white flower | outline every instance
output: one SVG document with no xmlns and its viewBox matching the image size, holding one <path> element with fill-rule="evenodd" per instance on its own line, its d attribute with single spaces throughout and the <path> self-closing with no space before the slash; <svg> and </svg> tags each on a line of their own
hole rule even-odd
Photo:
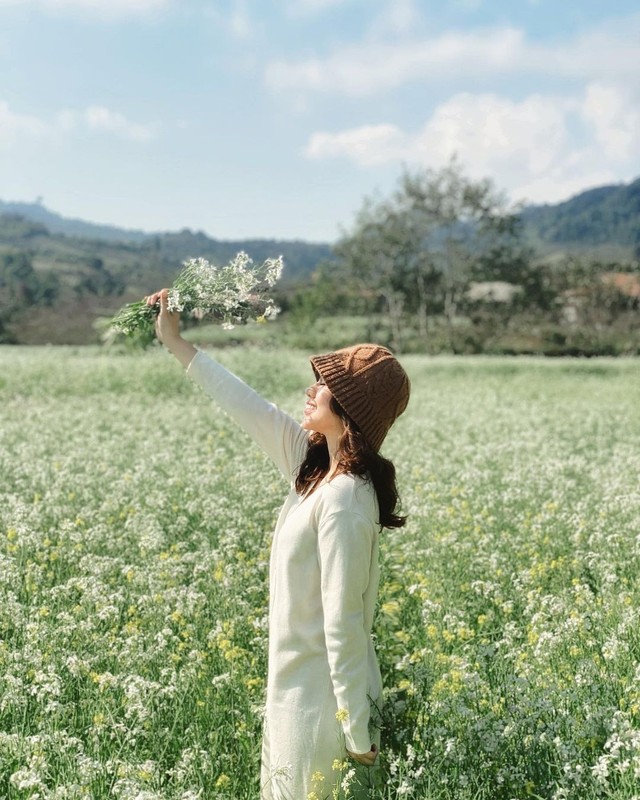
<svg viewBox="0 0 640 800">
<path fill-rule="evenodd" d="M 219 267 L 202 258 L 196 258 L 185 261 L 182 269 L 168 295 L 168 309 L 172 312 L 187 312 L 199 320 L 208 315 L 222 320 L 226 329 L 231 329 L 236 322 L 243 322 L 249 319 L 271 319 L 276 316 L 279 310 L 271 298 L 266 297 L 266 292 L 273 287 L 280 276 L 283 268 L 282 257 L 267 260 L 260 266 L 256 265 L 246 253 L 240 252 L 227 265 Z M 129 335 L 151 327 L 157 310 L 150 307 L 143 301 L 125 306 L 111 321 L 111 331 Z"/>
<path fill-rule="evenodd" d="M 43 788 L 40 776 L 35 771 L 24 768 L 13 773 L 10 777 L 10 784 L 19 790 L 26 790 L 39 788 Z"/>
</svg>

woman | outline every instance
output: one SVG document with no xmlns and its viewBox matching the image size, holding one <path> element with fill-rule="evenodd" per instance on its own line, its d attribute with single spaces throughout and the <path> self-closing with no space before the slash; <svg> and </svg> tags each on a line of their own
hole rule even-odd
<svg viewBox="0 0 640 800">
<path fill-rule="evenodd" d="M 178 315 L 168 312 L 166 289 L 147 298 L 149 305 L 161 303 L 155 331 L 165 346 L 183 365 L 188 373 L 267 453 L 292 485 L 278 519 L 272 542 L 269 572 L 269 643 L 266 709 L 262 754 L 261 793 L 262 800 L 318 800 L 341 796 L 336 787 L 350 781 L 349 796 L 365 796 L 379 749 L 379 711 L 382 695 L 381 678 L 370 634 L 379 579 L 378 538 L 381 527 L 401 527 L 406 519 L 394 513 L 398 501 L 394 466 L 377 452 L 392 422 L 405 410 L 409 396 L 409 379 L 395 357 L 383 347 L 365 344 L 310 358 L 317 381 L 307 389 L 302 424 L 298 423 L 180 336 Z M 344 765 L 347 754 L 358 765 L 355 771 Z"/>
</svg>

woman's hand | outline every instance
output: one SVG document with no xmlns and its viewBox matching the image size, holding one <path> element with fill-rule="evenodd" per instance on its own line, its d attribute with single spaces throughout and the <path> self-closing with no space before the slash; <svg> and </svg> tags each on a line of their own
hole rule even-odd
<svg viewBox="0 0 640 800">
<path fill-rule="evenodd" d="M 168 289 L 165 288 L 146 297 L 147 305 L 152 306 L 160 305 L 160 311 L 156 319 L 155 328 L 157 338 L 163 343 L 166 344 L 173 339 L 177 339 L 180 335 L 180 317 L 178 313 L 168 311 Z"/>
<path fill-rule="evenodd" d="M 348 755 L 357 762 L 366 766 L 372 766 L 374 765 L 379 753 L 378 749 L 375 744 L 372 744 L 371 749 L 368 753 L 358 754 L 347 751 Z"/>
<path fill-rule="evenodd" d="M 155 306 L 159 301 L 160 309 L 155 325 L 156 336 L 181 363 L 186 369 L 197 352 L 193 345 L 182 338 L 180 334 L 180 313 L 168 311 L 168 288 L 147 296 L 146 301 L 149 306 Z"/>
</svg>

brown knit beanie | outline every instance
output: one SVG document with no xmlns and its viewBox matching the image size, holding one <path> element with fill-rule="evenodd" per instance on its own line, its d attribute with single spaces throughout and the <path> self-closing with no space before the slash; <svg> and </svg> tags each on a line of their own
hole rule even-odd
<svg viewBox="0 0 640 800">
<path fill-rule="evenodd" d="M 312 356 L 310 360 L 316 375 L 322 378 L 339 404 L 358 426 L 369 443 L 377 452 L 394 420 L 405 410 L 409 399 L 410 385 L 408 377 L 397 359 L 387 348 L 373 344 L 358 344 L 325 354 Z"/>
</svg>

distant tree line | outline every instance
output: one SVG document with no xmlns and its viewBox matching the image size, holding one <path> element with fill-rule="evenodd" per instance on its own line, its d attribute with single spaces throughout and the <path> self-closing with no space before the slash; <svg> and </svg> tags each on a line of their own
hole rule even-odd
<svg viewBox="0 0 640 800">
<path fill-rule="evenodd" d="M 277 343 L 310 348 L 334 346 L 358 336 L 386 343 L 398 351 L 473 353 L 617 354 L 640 353 L 640 179 L 626 186 L 599 187 L 558 205 L 520 209 L 511 206 L 490 180 L 471 180 L 455 159 L 441 170 L 406 171 L 389 197 L 365 200 L 351 227 L 333 246 L 270 240 L 222 242 L 188 230 L 146 237 L 141 241 L 101 241 L 50 232 L 45 225 L 16 214 L 0 214 L 0 341 L 96 342 L 96 321 L 109 318 L 121 305 L 172 281 L 183 259 L 199 255 L 221 265 L 243 248 L 257 261 L 282 253 L 286 264 L 278 300 L 283 310 L 277 329 Z"/>
<path fill-rule="evenodd" d="M 10 323 L 17 316 L 27 311 L 40 308 L 54 306 L 64 295 L 71 296 L 77 300 L 87 295 L 107 297 L 116 294 L 122 294 L 124 283 L 109 272 L 100 258 L 90 258 L 85 261 L 83 270 L 74 272 L 72 280 L 65 281 L 59 272 L 51 269 L 35 270 L 32 255 L 23 251 L 11 251 L 0 255 L 0 342 L 12 343 L 17 339 L 10 331 Z"/>
<path fill-rule="evenodd" d="M 640 352 L 640 276 L 637 263 L 604 263 L 590 258 L 565 255 L 559 260 L 541 258 L 527 241 L 521 216 L 489 180 L 471 181 L 455 160 L 439 171 L 405 172 L 390 198 L 365 201 L 352 228 L 334 247 L 335 260 L 319 266 L 311 285 L 284 299 L 288 311 L 299 326 L 309 328 L 317 316 L 353 314 L 370 317 L 372 337 L 385 338 L 394 349 L 434 352 L 529 352 L 586 354 Z"/>
<path fill-rule="evenodd" d="M 7 330 L 7 324 L 13 315 L 29 307 L 43 305 L 51 305 L 57 296 L 59 288 L 59 282 L 57 276 L 53 273 L 47 273 L 43 276 L 37 274 L 34 269 L 30 257 L 25 253 L 18 252 L 5 254 L 0 257 L 0 342 L 14 342 L 14 336 Z"/>
</svg>

